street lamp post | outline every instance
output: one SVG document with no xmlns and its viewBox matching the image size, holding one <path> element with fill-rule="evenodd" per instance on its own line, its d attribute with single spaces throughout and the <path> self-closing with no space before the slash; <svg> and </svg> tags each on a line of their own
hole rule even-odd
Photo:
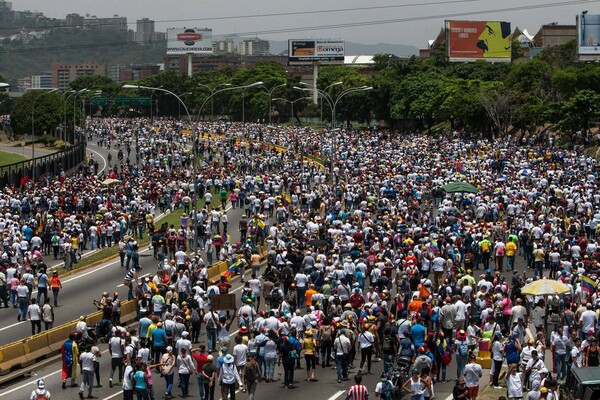
<svg viewBox="0 0 600 400">
<path fill-rule="evenodd" d="M 181 102 L 179 102 L 178 105 L 178 120 L 182 119 L 181 118 L 180 114 Z M 192 92 L 186 92 L 179 95 L 177 96 L 180 97 L 186 96 L 192 94 Z M 191 121 L 190 122 L 191 124 Z"/>
<path fill-rule="evenodd" d="M 278 88 L 287 86 L 287 83 L 282 83 L 284 84 L 277 85 L 270 89 L 270 90 L 265 88 L 267 91 L 269 95 L 269 104 L 268 117 L 269 125 L 271 125 L 272 109 L 272 95 L 274 91 Z M 293 109 L 293 104 L 292 107 Z"/>
<path fill-rule="evenodd" d="M 332 113 L 331 122 L 330 132 L 331 136 L 331 173 L 333 178 L 333 173 L 335 162 L 335 143 L 334 136 L 332 132 L 336 124 L 336 107 L 339 102 L 342 98 L 348 94 L 356 92 L 367 91 L 372 90 L 374 87 L 366 86 L 353 87 L 353 88 L 346 89 L 340 93 L 337 97 L 333 98 L 330 94 L 326 93 L 324 90 L 316 89 L 316 91 L 323 98 L 327 101 L 331 108 Z M 315 90 L 311 88 L 303 88 L 295 86 L 294 89 L 303 91 L 307 91 L 314 92 Z"/>
<path fill-rule="evenodd" d="M 294 114 L 294 104 L 299 101 L 302 100 L 306 99 L 310 99 L 313 97 L 302 97 L 294 100 L 290 100 L 283 98 L 274 98 L 271 100 L 279 101 L 283 101 L 287 103 L 291 104 L 291 120 L 293 124 Z"/>
<path fill-rule="evenodd" d="M 263 83 L 264 82 L 257 82 L 251 85 L 241 86 L 242 90 L 242 124 L 246 123 L 245 122 L 245 93 L 246 89 L 250 89 L 255 88 L 262 87 Z"/>
<path fill-rule="evenodd" d="M 33 101 L 32 106 L 32 115 L 31 119 L 32 127 L 31 131 L 32 139 L 32 180 L 35 184 L 36 178 L 35 174 L 36 172 L 35 149 L 35 113 L 34 115 L 35 109 L 35 104 L 39 98 L 47 94 L 52 93 L 57 91 L 59 89 L 52 89 L 48 91 L 45 91 L 37 96 Z M 0 87 L 4 87 L 1 84 Z"/>
<path fill-rule="evenodd" d="M 90 90 L 86 88 L 79 91 L 74 94 L 73 99 L 73 142 L 75 141 L 76 123 L 76 101 L 77 97 L 79 94 L 83 94 L 89 92 Z"/>
<path fill-rule="evenodd" d="M 211 95 L 206 98 L 201 105 L 198 112 L 197 119 L 198 121 L 200 118 L 200 116 L 204 107 L 208 101 L 209 100 L 210 100 L 216 95 L 222 92 L 233 90 L 241 89 L 242 90 L 249 88 L 253 88 L 258 87 L 263 85 L 263 81 L 259 81 L 257 82 L 243 86 L 231 86 L 231 84 L 226 84 L 228 87 L 212 92 Z"/>
<path fill-rule="evenodd" d="M 63 104 L 63 123 L 61 131 L 61 140 L 66 141 L 66 133 L 67 129 L 66 118 L 66 107 L 67 101 L 71 94 L 75 93 L 77 91 L 73 90 L 67 90 L 69 91 L 64 91 L 61 95 L 61 101 Z"/>
<path fill-rule="evenodd" d="M 150 112 L 150 119 L 151 125 L 153 122 L 153 102 L 154 88 L 151 92 Z M 154 90 L 162 89 L 163 87 L 163 85 L 162 85 L 157 88 Z M 158 114 L 158 107 L 156 107 L 156 110 Z M 158 103 L 158 98 L 157 101 Z"/>
<path fill-rule="evenodd" d="M 211 120 L 215 119 L 214 118 L 214 99 L 213 95 L 216 94 L 217 91 L 219 87 L 233 87 L 233 84 L 229 83 L 223 83 L 217 85 L 210 90 L 211 94 L 207 97 L 212 99 L 211 100 Z M 198 86 L 204 86 L 209 87 L 209 85 L 207 84 L 198 84 Z M 200 113 L 198 116 L 199 117 Z"/>
</svg>

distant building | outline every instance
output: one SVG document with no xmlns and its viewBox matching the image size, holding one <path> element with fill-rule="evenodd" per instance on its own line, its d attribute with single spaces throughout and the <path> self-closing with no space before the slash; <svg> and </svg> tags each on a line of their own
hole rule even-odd
<svg viewBox="0 0 600 400">
<path fill-rule="evenodd" d="M 122 74 L 124 70 L 126 67 L 125 65 L 109 65 L 107 68 L 107 76 L 115 82 L 119 84 L 123 82 L 122 78 Z"/>
<path fill-rule="evenodd" d="M 123 31 L 127 31 L 127 18 L 115 15 L 111 18 L 97 18 L 95 15 L 90 18 L 85 18 L 83 25 L 85 28 L 92 29 L 99 29 L 97 28 Z"/>
<path fill-rule="evenodd" d="M 88 61 L 90 62 L 74 63 L 51 63 L 52 87 L 60 89 L 66 89 L 72 81 L 81 76 L 91 75 L 106 76 L 107 72 L 107 65 L 98 63 L 94 61 Z"/>
<path fill-rule="evenodd" d="M 134 42 L 141 45 L 146 45 L 153 42 L 155 30 L 155 21 L 151 20 L 148 18 L 143 18 L 136 21 L 136 30 L 134 38 Z"/>
<path fill-rule="evenodd" d="M 83 27 L 84 25 L 85 18 L 82 16 L 76 13 L 71 13 L 66 16 L 66 26 L 71 28 L 78 27 Z"/>
<path fill-rule="evenodd" d="M 238 54 L 242 55 L 255 56 L 265 56 L 270 54 L 270 43 L 266 40 L 262 40 L 258 38 L 252 38 L 248 39 L 245 39 L 237 44 Z"/>
<path fill-rule="evenodd" d="M 445 28 L 442 28 L 436 38 L 428 41 L 428 45 L 427 48 L 419 50 L 419 58 L 431 58 L 432 54 L 436 53 L 440 47 L 444 45 L 446 40 L 446 33 Z"/>
<path fill-rule="evenodd" d="M 33 90 L 44 89 L 49 89 L 53 88 L 52 83 L 52 75 L 50 72 L 40 75 L 35 75 L 31 76 L 31 89 Z"/>
<path fill-rule="evenodd" d="M 160 71 L 160 66 L 155 64 L 144 64 L 140 65 L 136 65 L 124 66 L 122 70 L 121 77 L 121 82 L 134 81 L 138 81 L 159 73 Z"/>
<path fill-rule="evenodd" d="M 22 93 L 32 89 L 32 79 L 29 75 L 29 77 L 19 78 L 17 81 L 17 90 L 15 91 Z"/>
<path fill-rule="evenodd" d="M 216 42 L 213 43 L 213 47 L 215 55 L 216 54 L 233 54 L 237 51 L 232 38 L 226 38 L 226 39 Z"/>
<path fill-rule="evenodd" d="M 312 66 L 288 66 L 288 57 L 276 55 L 258 56 L 244 56 L 236 54 L 206 55 L 194 55 L 192 58 L 192 70 L 193 74 L 222 69 L 226 67 L 231 67 L 240 69 L 253 67 L 260 62 L 271 61 L 279 63 L 290 73 L 300 74 L 308 70 L 312 71 Z M 187 75 L 188 70 L 187 55 L 173 55 L 164 57 L 164 69 L 177 71 Z"/>
<path fill-rule="evenodd" d="M 566 44 L 570 41 L 577 39 L 577 30 L 576 25 L 561 25 L 554 23 L 552 24 L 543 25 L 538 31 L 533 38 L 533 43 L 534 47 L 544 48 Z"/>
</svg>

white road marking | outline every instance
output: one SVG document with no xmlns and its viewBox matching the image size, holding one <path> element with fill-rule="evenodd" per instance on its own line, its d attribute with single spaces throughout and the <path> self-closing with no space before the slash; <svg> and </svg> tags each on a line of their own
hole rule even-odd
<svg viewBox="0 0 600 400">
<path fill-rule="evenodd" d="M 97 151 L 93 150 L 89 148 L 86 149 L 96 154 L 101 158 L 104 165 L 105 166 L 98 170 L 100 171 L 99 172 L 105 171 L 103 170 L 107 169 L 108 163 L 104 156 Z"/>
<path fill-rule="evenodd" d="M 339 391 L 337 392 L 326 400 L 334 400 L 336 399 L 341 395 L 347 392 L 344 391 Z"/>
<path fill-rule="evenodd" d="M 34 388 L 36 383 L 39 379 L 46 379 L 49 377 L 59 373 L 62 371 L 62 368 L 58 370 L 41 377 L 36 377 L 35 380 L 28 382 L 16 387 L 6 391 L 0 393 L 0 397 L 3 397 L 9 394 L 26 387 Z M 101 352 L 103 354 L 108 353 L 108 350 L 105 350 Z M 122 394 L 121 392 L 117 394 Z"/>
<path fill-rule="evenodd" d="M 144 278 L 150 275 L 150 273 L 149 273 L 142 275 L 138 277 L 138 279 L 140 278 Z M 123 284 L 119 284 L 121 285 L 117 285 L 117 289 L 118 288 L 126 286 Z"/>
</svg>

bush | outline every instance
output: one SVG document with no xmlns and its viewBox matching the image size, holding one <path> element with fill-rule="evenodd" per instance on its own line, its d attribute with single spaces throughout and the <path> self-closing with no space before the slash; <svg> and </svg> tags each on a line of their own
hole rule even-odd
<svg viewBox="0 0 600 400">
<path fill-rule="evenodd" d="M 44 135 L 40 137 L 39 138 L 37 141 L 40 142 L 46 146 L 53 146 L 56 141 L 58 140 L 55 136 L 49 135 Z"/>
</svg>

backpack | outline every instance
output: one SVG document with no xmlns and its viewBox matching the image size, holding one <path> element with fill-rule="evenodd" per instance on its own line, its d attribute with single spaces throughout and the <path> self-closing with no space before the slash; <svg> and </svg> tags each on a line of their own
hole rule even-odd
<svg viewBox="0 0 600 400">
<path fill-rule="evenodd" d="M 382 350 L 384 353 L 388 353 L 392 351 L 393 351 L 392 341 L 391 336 L 385 336 L 382 342 Z"/>
<path fill-rule="evenodd" d="M 270 294 L 271 298 L 272 301 L 277 302 L 281 302 L 282 298 L 282 295 L 279 288 L 274 288 L 271 292 Z"/>
<path fill-rule="evenodd" d="M 332 334 L 332 330 L 331 326 L 328 326 L 324 327 L 321 333 L 321 340 L 324 341 L 330 341 L 331 339 Z"/>
<path fill-rule="evenodd" d="M 458 354 L 461 356 L 467 356 L 469 351 L 467 342 L 465 341 L 467 340 L 459 340 L 457 344 Z"/>
<path fill-rule="evenodd" d="M 382 382 L 382 386 L 381 393 L 380 395 L 382 400 L 391 400 L 392 398 L 392 386 L 390 382 L 386 380 Z"/>
<path fill-rule="evenodd" d="M 212 330 L 216 328 L 216 325 L 214 319 L 214 315 L 212 311 L 209 315 L 211 315 L 210 316 L 206 324 L 206 329 L 208 330 Z"/>
<path fill-rule="evenodd" d="M 132 350 L 130 358 L 130 365 L 134 365 L 137 358 L 137 349 L 131 344 L 127 346 L 132 349 Z"/>
<path fill-rule="evenodd" d="M 245 369 L 245 380 L 249 382 L 255 382 L 257 377 L 255 369 L 252 367 L 248 368 L 248 364 Z"/>
<path fill-rule="evenodd" d="M 292 269 L 288 266 L 283 269 L 282 276 L 282 280 L 285 282 L 291 282 L 293 279 L 293 273 Z"/>
<path fill-rule="evenodd" d="M 200 317 L 198 311 L 199 310 L 194 309 L 191 314 L 190 319 L 192 323 L 196 323 L 200 321 Z"/>
</svg>

